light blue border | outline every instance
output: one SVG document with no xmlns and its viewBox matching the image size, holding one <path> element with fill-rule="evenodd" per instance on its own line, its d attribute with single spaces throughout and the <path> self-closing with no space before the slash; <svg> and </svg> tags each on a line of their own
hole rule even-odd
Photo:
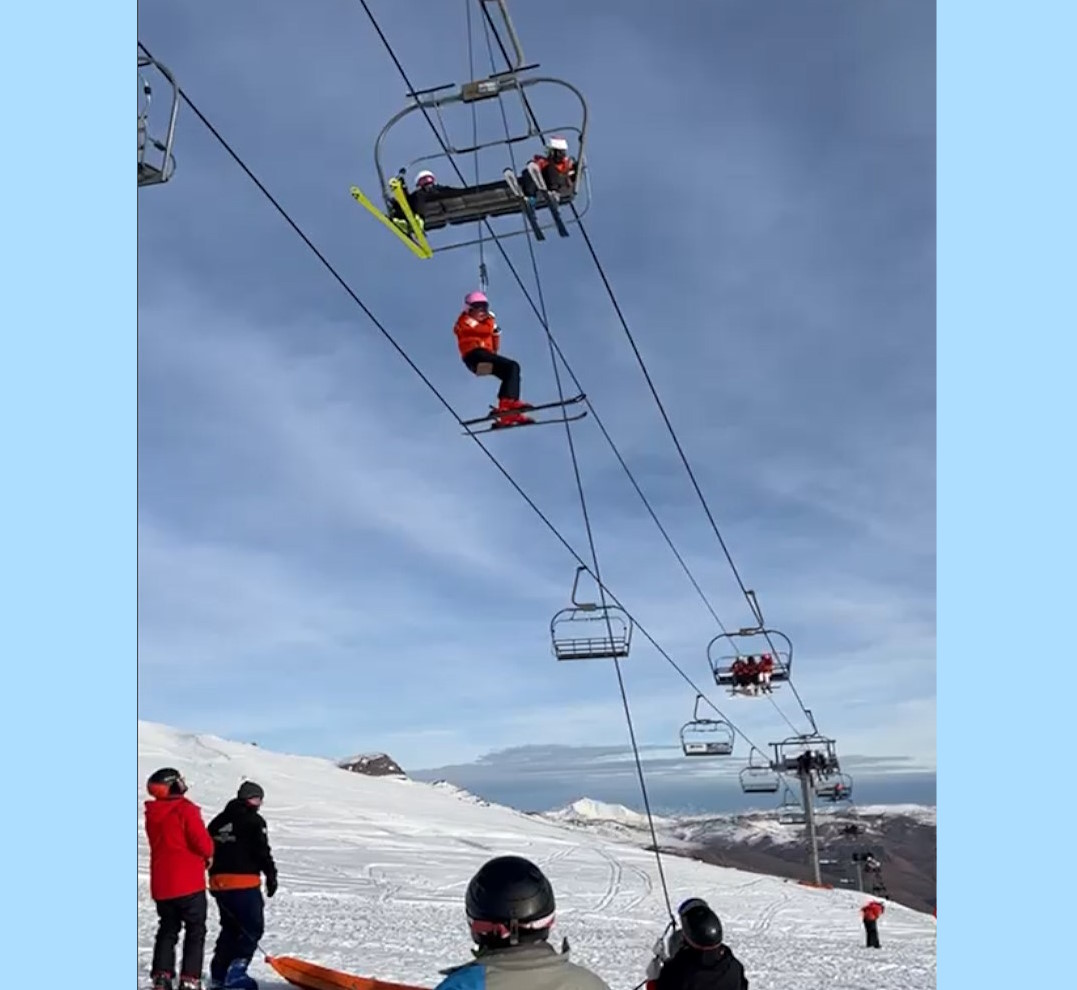
<svg viewBox="0 0 1077 990">
<path fill-rule="evenodd" d="M 1069 886 L 1064 835 L 1072 832 L 1070 756 L 1074 713 L 1074 560 L 1077 506 L 1073 480 L 1077 427 L 1074 381 L 1077 273 L 1077 126 L 1075 122 L 1077 3 L 948 2 L 938 4 L 938 317 L 939 773 L 938 887 L 943 919 L 938 986 L 996 985 L 1000 968 L 1017 967 L 1018 981 L 1031 986 L 1060 986 L 1072 970 L 1063 918 Z"/>
<path fill-rule="evenodd" d="M 14 4 L 0 29 L 0 103 L 3 109 L 4 152 L 0 155 L 3 311 L 0 317 L 0 473 L 3 507 L 0 540 L 0 667 L 3 671 L 0 791 L 5 902 L 3 982 L 14 987 L 74 981 L 85 986 L 128 986 L 136 917 L 131 781 L 136 759 L 134 715 L 136 663 L 136 199 L 133 100 L 135 73 L 134 5 Z"/>
</svg>

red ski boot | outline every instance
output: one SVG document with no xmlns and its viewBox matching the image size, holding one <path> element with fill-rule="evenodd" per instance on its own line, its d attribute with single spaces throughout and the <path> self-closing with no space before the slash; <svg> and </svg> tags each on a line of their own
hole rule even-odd
<svg viewBox="0 0 1077 990">
<path fill-rule="evenodd" d="M 500 398 L 497 413 L 497 419 L 492 425 L 492 429 L 518 426 L 534 423 L 533 419 L 522 414 L 520 410 L 533 408 L 517 399 Z"/>
</svg>

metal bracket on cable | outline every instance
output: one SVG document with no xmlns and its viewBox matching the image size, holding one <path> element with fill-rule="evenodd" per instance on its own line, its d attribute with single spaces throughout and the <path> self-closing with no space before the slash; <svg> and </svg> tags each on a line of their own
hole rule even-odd
<svg viewBox="0 0 1077 990">
<path fill-rule="evenodd" d="M 750 607 L 752 611 L 757 624 L 757 628 L 763 629 L 765 624 L 761 610 L 757 598 L 756 593 L 751 589 L 747 589 L 745 593 Z"/>
</svg>

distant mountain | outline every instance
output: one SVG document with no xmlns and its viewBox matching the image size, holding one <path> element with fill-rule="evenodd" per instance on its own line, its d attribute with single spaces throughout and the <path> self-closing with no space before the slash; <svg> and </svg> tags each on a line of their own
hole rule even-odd
<svg viewBox="0 0 1077 990">
<path fill-rule="evenodd" d="M 392 776 L 406 778 L 406 774 L 391 757 L 383 753 L 376 754 L 360 754 L 338 761 L 338 766 L 345 770 L 370 776 Z"/>
<path fill-rule="evenodd" d="M 853 853 L 872 853 L 881 864 L 888 898 L 920 911 L 929 911 L 936 906 L 936 808 L 916 805 L 854 807 L 840 812 L 817 815 L 816 821 L 819 838 L 821 874 L 825 883 L 855 891 L 858 880 Z M 685 856 L 714 864 L 794 879 L 811 879 L 805 828 L 778 824 L 773 811 L 724 816 L 704 815 L 654 819 L 659 848 L 671 854 Z M 626 807 L 583 798 L 563 809 L 541 813 L 537 817 L 580 827 L 614 838 L 631 839 L 649 847 L 653 844 L 646 816 Z M 865 877 L 865 890 L 871 891 L 871 878 Z"/>
</svg>

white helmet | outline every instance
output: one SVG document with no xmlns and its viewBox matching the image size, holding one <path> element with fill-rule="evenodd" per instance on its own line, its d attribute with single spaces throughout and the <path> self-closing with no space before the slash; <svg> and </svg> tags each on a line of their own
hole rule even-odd
<svg viewBox="0 0 1077 990">
<path fill-rule="evenodd" d="M 426 185 L 436 183 L 436 177 L 432 171 L 424 170 L 419 172 L 416 178 L 416 186 L 420 187 Z"/>
<path fill-rule="evenodd" d="M 555 136 L 550 139 L 547 146 L 550 151 L 560 151 L 567 154 L 568 150 L 568 143 L 564 138 Z"/>
</svg>

